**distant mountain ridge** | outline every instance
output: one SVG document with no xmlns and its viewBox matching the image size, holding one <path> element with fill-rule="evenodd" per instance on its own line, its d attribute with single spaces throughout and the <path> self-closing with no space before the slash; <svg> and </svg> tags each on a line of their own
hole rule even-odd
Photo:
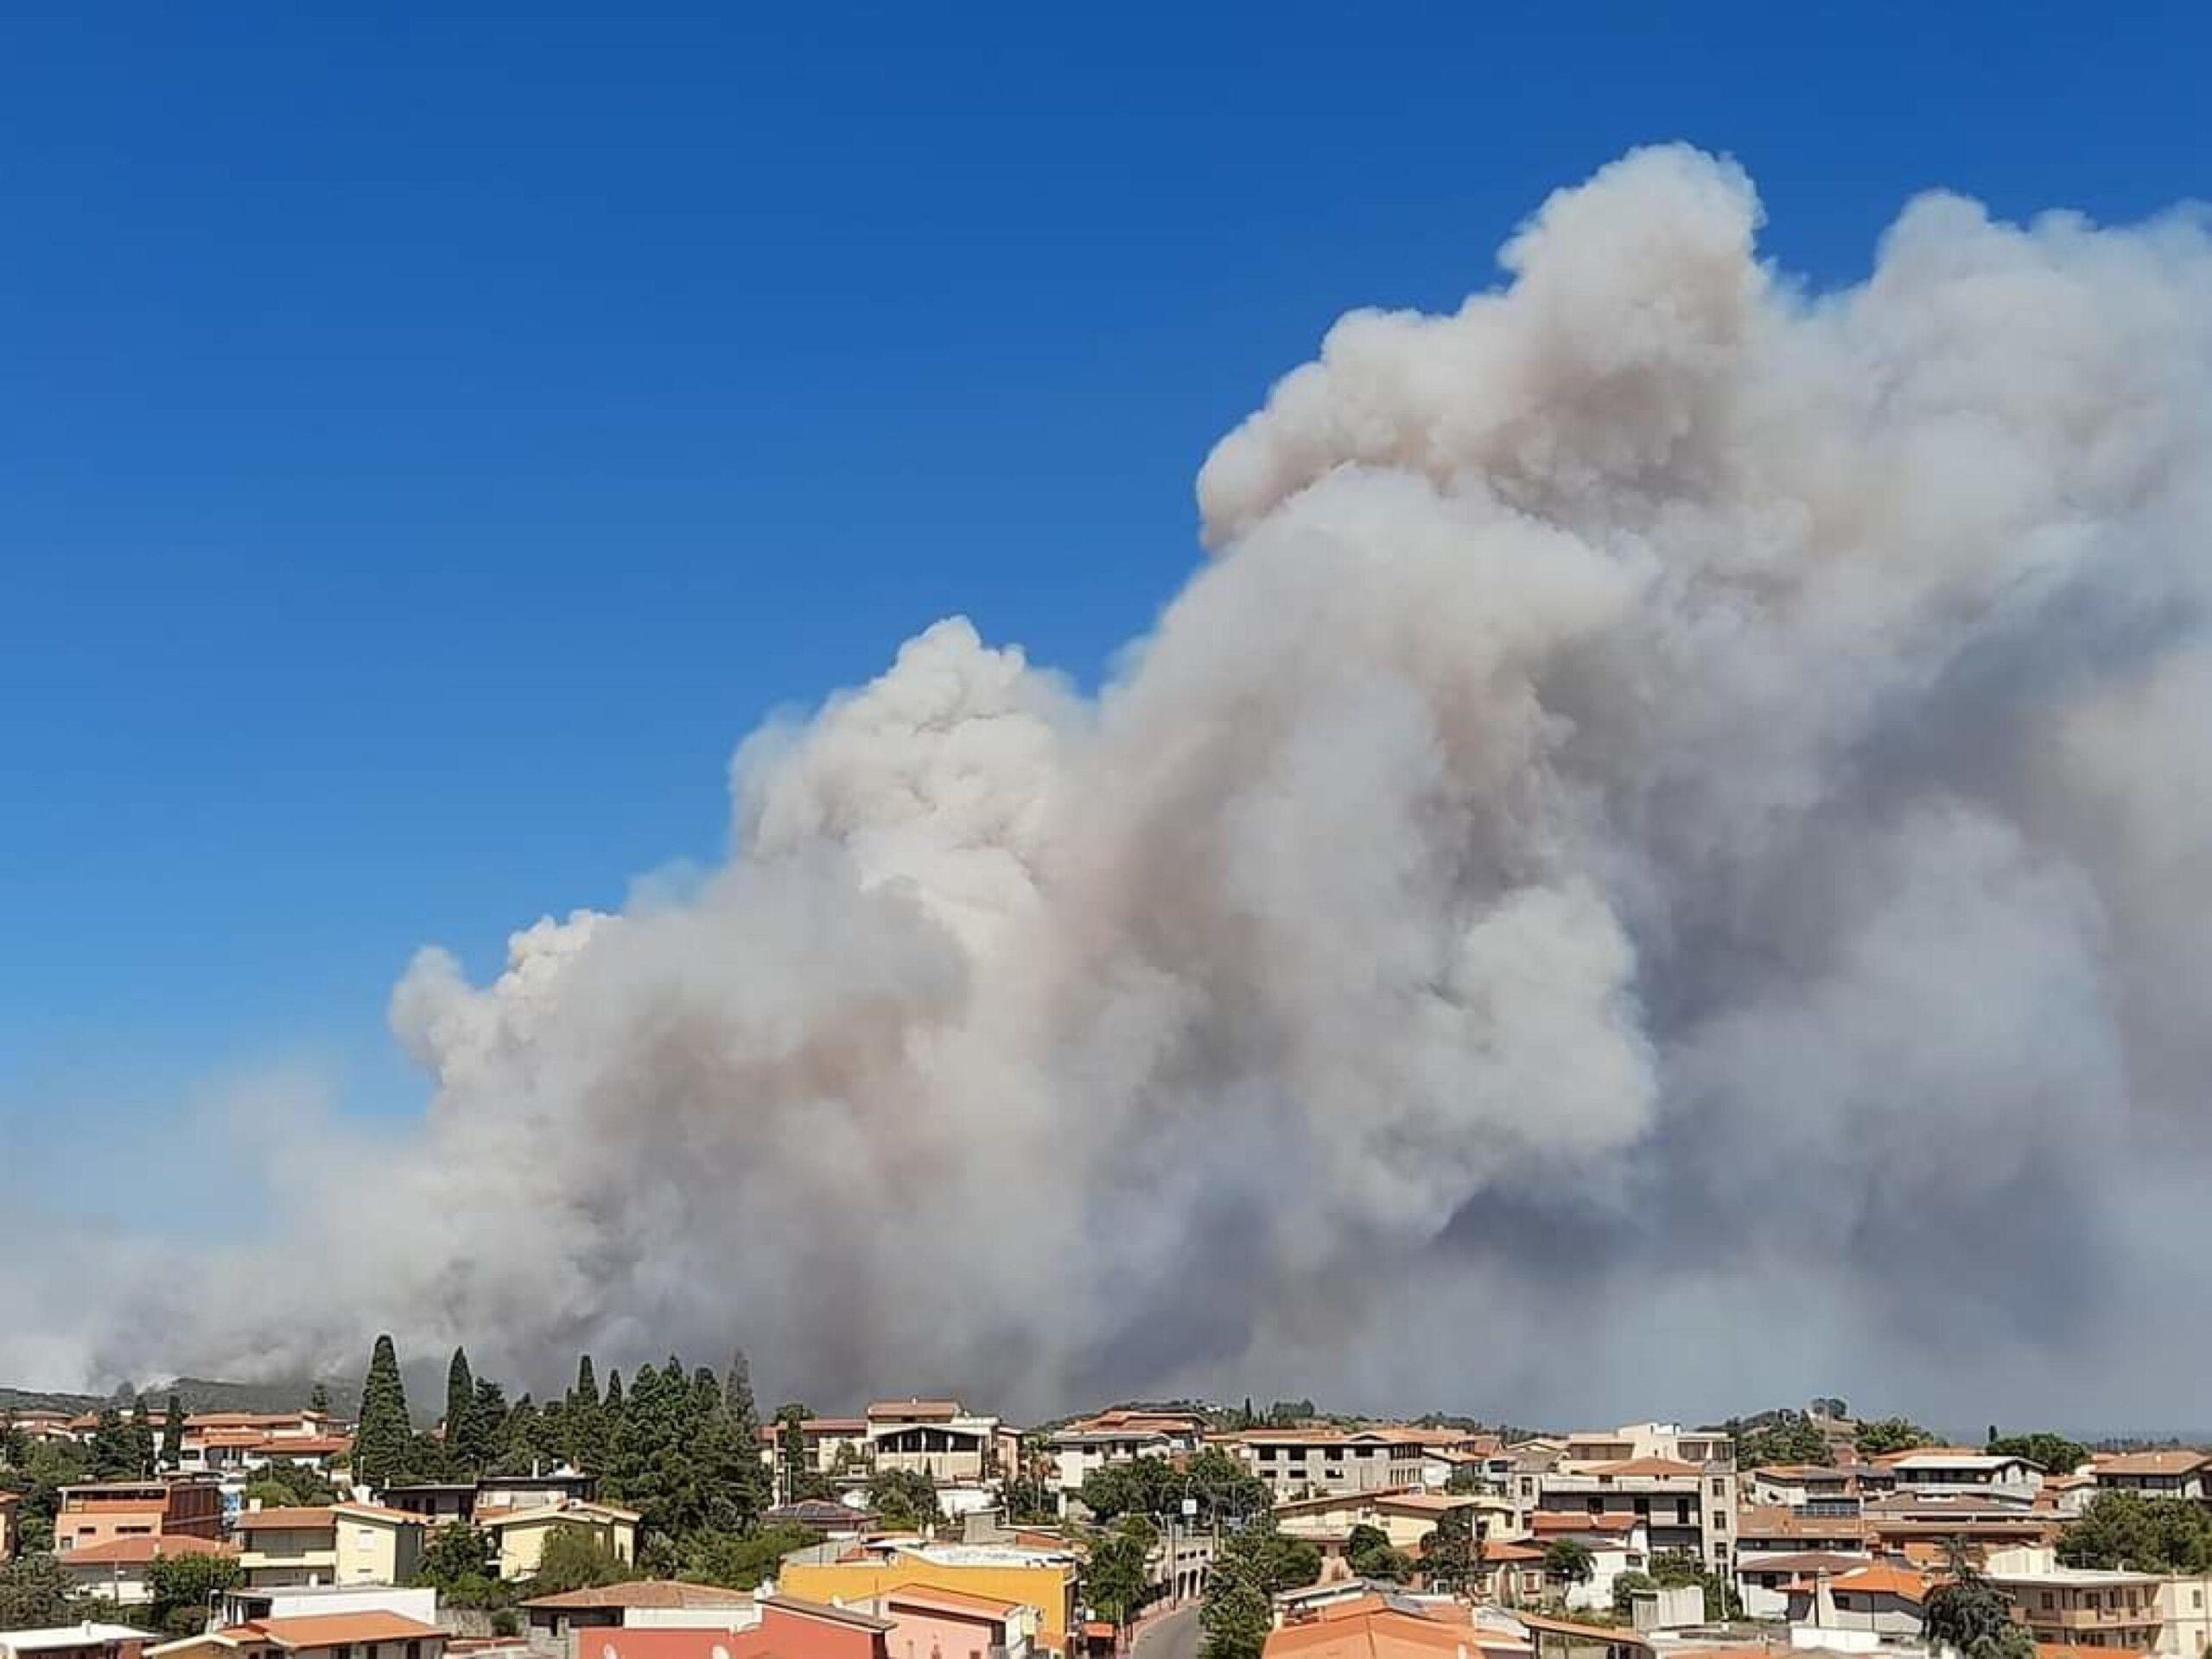
<svg viewBox="0 0 2212 1659">
<path fill-rule="evenodd" d="M 177 1394 L 188 1413 L 213 1412 L 278 1413 L 305 1408 L 310 1401 L 316 1382 L 305 1378 L 248 1382 L 181 1376 L 171 1382 L 151 1382 L 137 1391 L 159 1406 L 171 1392 Z M 77 1414 L 93 1410 L 130 1393 L 126 1389 L 105 1395 L 0 1386 L 0 1411 L 61 1410 Z M 324 1380 L 334 1414 L 348 1421 L 357 1415 L 360 1389 L 359 1381 Z"/>
</svg>

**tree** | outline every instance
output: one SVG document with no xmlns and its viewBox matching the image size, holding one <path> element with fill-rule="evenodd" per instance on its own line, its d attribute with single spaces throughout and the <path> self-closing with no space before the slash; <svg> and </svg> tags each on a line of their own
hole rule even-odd
<svg viewBox="0 0 2212 1659">
<path fill-rule="evenodd" d="M 2011 1600 L 1961 1558 L 1955 1561 L 1955 1577 L 1929 1592 L 1924 1608 L 1925 1632 L 1932 1645 L 1954 1649 L 1968 1659 L 2034 1659 L 2034 1643 L 2027 1630 L 2013 1619 Z"/>
<path fill-rule="evenodd" d="M 463 1450 L 469 1429 L 475 1398 L 474 1379 L 464 1348 L 457 1345 L 450 1358 L 447 1379 L 443 1439 L 446 1448 L 455 1462 L 466 1467 Z"/>
<path fill-rule="evenodd" d="M 137 1447 L 117 1404 L 111 1401 L 99 1408 L 90 1443 L 92 1476 L 95 1480 L 140 1478 L 146 1471 L 140 1469 Z"/>
<path fill-rule="evenodd" d="M 686 1579 L 750 1591 L 775 1573 L 783 1557 L 797 1550 L 809 1548 L 823 1541 L 823 1535 L 805 1527 L 780 1524 L 760 1528 L 748 1535 L 723 1534 L 702 1535 L 687 1541 L 680 1554 L 682 1574 Z"/>
<path fill-rule="evenodd" d="M 1031 1475 L 1010 1478 L 1001 1484 L 1000 1497 L 1010 1523 L 1049 1523 L 1058 1517 L 1053 1490 L 1044 1479 Z"/>
<path fill-rule="evenodd" d="M 1149 1525 L 1138 1517 L 1133 1517 L 1092 1544 L 1083 1573 L 1084 1594 L 1095 1616 L 1120 1625 L 1128 1624 L 1146 1599 L 1149 1580 L 1147 1560 L 1151 1541 Z"/>
<path fill-rule="evenodd" d="M 333 1483 L 313 1468 L 293 1460 L 276 1458 L 258 1471 L 248 1483 L 245 1493 L 249 1501 L 257 1499 L 268 1507 L 315 1507 L 336 1502 L 340 1495 Z"/>
<path fill-rule="evenodd" d="M 71 1599 L 73 1585 L 67 1573 L 53 1555 L 37 1553 L 10 1562 L 0 1562 L 0 1631 L 57 1626 L 72 1622 Z"/>
<path fill-rule="evenodd" d="M 1226 1537 L 1217 1552 L 1200 1613 L 1202 1659 L 1258 1659 L 1272 1625 L 1273 1594 L 1313 1582 L 1319 1575 L 1319 1551 L 1309 1541 L 1287 1538 L 1274 1529 L 1271 1518 L 1262 1518 Z"/>
<path fill-rule="evenodd" d="M 1489 1482 L 1482 1469 L 1475 1464 L 1460 1464 L 1452 1469 L 1446 1478 L 1444 1490 L 1446 1494 L 1457 1496 L 1477 1494 L 1488 1489 Z"/>
<path fill-rule="evenodd" d="M 1861 1456 L 1873 1458 L 1937 1444 L 1937 1437 L 1927 1429 L 1901 1416 L 1860 1422 L 1853 1441 Z"/>
<path fill-rule="evenodd" d="M 530 1578 L 532 1595 L 557 1594 L 584 1588 L 629 1581 L 640 1576 L 633 1566 L 621 1560 L 592 1529 L 574 1524 L 554 1527 L 544 1543 L 537 1571 Z"/>
<path fill-rule="evenodd" d="M 928 1476 L 912 1471 L 893 1469 L 879 1471 L 868 1483 L 869 1504 L 880 1522 L 890 1529 L 918 1529 L 940 1519 L 940 1510 L 934 1484 Z"/>
<path fill-rule="evenodd" d="M 158 1456 L 160 1467 L 174 1471 L 181 1465 L 183 1448 L 182 1445 L 186 1420 L 180 1396 L 173 1391 L 168 1396 Z"/>
<path fill-rule="evenodd" d="M 1826 1439 L 1808 1417 L 1792 1412 L 1758 1427 L 1736 1433 L 1738 1467 L 1747 1469 L 1786 1465 L 1825 1465 L 1828 1457 Z"/>
<path fill-rule="evenodd" d="M 2005 1437 L 1992 1435 L 1986 1448 L 1989 1454 L 2024 1458 L 2052 1475 L 2069 1474 L 2092 1455 L 2088 1446 L 2052 1432 L 2037 1432 Z"/>
<path fill-rule="evenodd" d="M 16 1487 L 23 1495 L 17 1512 L 18 1548 L 29 1554 L 48 1550 L 54 1541 L 54 1519 L 60 1504 L 60 1488 L 90 1479 L 92 1470 L 88 1448 L 73 1441 L 28 1441 L 10 1456 Z"/>
<path fill-rule="evenodd" d="M 380 1334 L 376 1339 L 364 1382 L 359 1421 L 353 1450 L 353 1470 L 355 1478 L 378 1489 L 406 1479 L 413 1452 L 413 1432 L 393 1342 L 389 1334 Z"/>
<path fill-rule="evenodd" d="M 1412 1559 L 1392 1546 L 1386 1532 L 1370 1524 L 1363 1523 L 1354 1526 L 1347 1540 L 1346 1558 L 1352 1573 L 1360 1578 L 1402 1583 L 1409 1580 L 1413 1569 Z"/>
<path fill-rule="evenodd" d="M 216 1595 L 237 1586 L 244 1577 L 237 1557 L 226 1554 L 156 1554 L 146 1571 L 150 1614 L 164 1630 L 178 1636 L 195 1634 L 205 1628 Z"/>
<path fill-rule="evenodd" d="M 1471 1587 L 1479 1571 L 1479 1554 L 1471 1520 L 1465 1509 L 1455 1509 L 1440 1516 L 1437 1527 L 1423 1538 L 1420 1567 L 1427 1587 L 1457 1594 Z"/>
<path fill-rule="evenodd" d="M 1618 1573 L 1613 1580 L 1612 1608 L 1617 1618 L 1626 1618 L 1631 1615 L 1633 1597 L 1636 1593 L 1660 1587 L 1653 1575 L 1641 1571 L 1630 1570 Z"/>
<path fill-rule="evenodd" d="M 308 1405 L 309 1411 L 325 1416 L 330 1415 L 332 1410 L 331 1397 L 327 1385 L 319 1381 L 313 1385 L 310 1393 Z"/>
<path fill-rule="evenodd" d="M 2212 1570 L 2212 1515 L 2190 1499 L 2148 1497 L 2134 1492 L 2112 1491 L 2098 1494 L 2083 1514 L 2064 1528 L 2056 1549 L 2060 1560 L 2070 1567 L 2156 1573 L 2202 1573 Z"/>
<path fill-rule="evenodd" d="M 1269 1512 L 1273 1497 L 1267 1484 L 1218 1446 L 1205 1446 L 1191 1458 L 1184 1474 L 1182 1495 L 1197 1500 L 1198 1522 L 1203 1525 L 1240 1522 Z"/>
<path fill-rule="evenodd" d="M 1542 1565 L 1546 1579 L 1556 1584 L 1567 1586 L 1587 1583 L 1594 1573 L 1594 1557 L 1588 1546 L 1575 1539 L 1562 1538 L 1553 1541 L 1544 1550 Z"/>
<path fill-rule="evenodd" d="M 437 1528 L 425 1541 L 414 1577 L 415 1584 L 448 1590 L 473 1580 L 493 1576 L 493 1546 L 490 1536 L 467 1522 L 455 1522 Z"/>
</svg>

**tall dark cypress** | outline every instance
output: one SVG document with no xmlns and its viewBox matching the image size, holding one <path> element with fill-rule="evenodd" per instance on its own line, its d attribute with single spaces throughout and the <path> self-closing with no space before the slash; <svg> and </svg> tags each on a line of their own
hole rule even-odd
<svg viewBox="0 0 2212 1659">
<path fill-rule="evenodd" d="M 159 1452 L 159 1461 L 162 1467 L 170 1470 L 178 1469 L 181 1461 L 185 1416 L 179 1395 L 172 1391 L 168 1397 Z"/>
<path fill-rule="evenodd" d="M 447 1381 L 443 1440 L 447 1453 L 465 1467 L 471 1440 L 470 1427 L 475 1400 L 474 1379 L 464 1348 L 456 1346 L 450 1359 Z"/>
<path fill-rule="evenodd" d="M 377 1338 L 363 1386 L 359 1422 L 353 1448 L 353 1468 L 356 1479 L 378 1489 L 400 1481 L 407 1472 L 412 1432 L 404 1389 L 391 1337 L 385 1333 Z"/>
<path fill-rule="evenodd" d="M 583 1353 L 579 1358 L 576 1380 L 569 1399 L 570 1405 L 580 1405 L 588 1408 L 596 1408 L 601 1403 L 601 1397 L 596 1385 L 593 1361 L 589 1353 Z"/>
</svg>

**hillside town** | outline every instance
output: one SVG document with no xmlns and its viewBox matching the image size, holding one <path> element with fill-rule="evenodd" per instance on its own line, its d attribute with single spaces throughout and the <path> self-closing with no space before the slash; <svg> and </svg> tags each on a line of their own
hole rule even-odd
<svg viewBox="0 0 2212 1659">
<path fill-rule="evenodd" d="M 1742 1659 L 1783 1653 L 2009 1659 L 2202 1658 L 2212 1648 L 2212 1452 L 2186 1446 L 2094 1446 L 2042 1431 L 1955 1446 L 1904 1418 L 1854 1419 L 1839 1399 L 1698 1428 L 1662 1421 L 1553 1433 L 1436 1416 L 1409 1423 L 1329 1416 L 1311 1403 L 1135 1403 L 1024 1427 L 950 1397 L 885 1398 L 836 1416 L 794 1402 L 762 1414 L 741 1356 L 723 1374 L 671 1361 L 598 1382 L 588 1357 L 559 1398 L 515 1398 L 453 1354 L 442 1413 L 418 1428 L 390 1339 L 378 1340 L 350 1421 L 319 1387 L 296 1410 L 189 1410 L 180 1396 L 124 1396 L 89 1410 L 23 1408 L 0 1414 L 0 1659 L 1103 1659 L 1135 1649 L 1153 1659 Z"/>
</svg>

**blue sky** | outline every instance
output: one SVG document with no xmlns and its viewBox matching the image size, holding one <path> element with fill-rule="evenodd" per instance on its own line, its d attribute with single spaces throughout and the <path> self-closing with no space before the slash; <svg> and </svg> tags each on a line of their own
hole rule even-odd
<svg viewBox="0 0 2212 1659">
<path fill-rule="evenodd" d="M 952 611 L 1091 683 L 1197 559 L 1190 480 L 1208 447 L 1352 304 L 1443 306 L 1492 279 L 1495 245 L 1542 196 L 1637 143 L 1683 137 L 1739 156 L 1767 200 L 1769 253 L 1823 284 L 1862 274 L 1879 229 L 1912 192 L 1948 184 L 2012 215 L 2059 205 L 2120 220 L 2212 189 L 2201 78 L 2212 35 L 2202 7 L 1729 7 L 804 8 L 55 7 L 11 13 L 0 67 L 0 1139 L 54 1198 L 123 1207 L 92 1147 L 128 1147 L 199 1094 L 273 1062 L 322 1072 L 351 1113 L 405 1115 L 423 1098 L 383 1028 L 389 984 L 416 944 L 442 941 L 484 973 L 511 930 L 548 911 L 616 903 L 640 872 L 721 851 L 728 753 L 766 712 L 874 673 L 905 636 Z"/>
</svg>

